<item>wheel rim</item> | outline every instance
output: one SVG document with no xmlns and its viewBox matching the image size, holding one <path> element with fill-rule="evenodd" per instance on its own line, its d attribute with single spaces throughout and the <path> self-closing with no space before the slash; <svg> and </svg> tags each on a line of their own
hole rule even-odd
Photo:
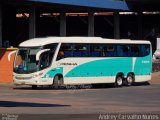
<svg viewBox="0 0 160 120">
<path fill-rule="evenodd" d="M 60 86 L 63 85 L 63 78 L 60 78 L 58 81 L 58 83 Z"/>
<path fill-rule="evenodd" d="M 122 78 L 120 77 L 118 77 L 117 80 L 117 84 L 118 86 L 122 86 L 123 82 Z"/>
<path fill-rule="evenodd" d="M 56 89 L 57 88 L 63 85 L 63 78 L 58 79 L 60 78 L 57 76 L 54 78 L 53 85 Z"/>
<path fill-rule="evenodd" d="M 133 78 L 130 76 L 128 76 L 127 79 L 128 85 L 131 85 L 133 81 Z"/>
<path fill-rule="evenodd" d="M 53 87 L 57 89 L 58 87 L 58 76 L 56 76 L 53 81 Z"/>
</svg>

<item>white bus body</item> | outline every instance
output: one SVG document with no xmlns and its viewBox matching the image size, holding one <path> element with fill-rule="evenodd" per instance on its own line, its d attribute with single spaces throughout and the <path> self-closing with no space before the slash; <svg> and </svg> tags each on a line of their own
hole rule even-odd
<svg viewBox="0 0 160 120">
<path fill-rule="evenodd" d="M 34 86 L 41 85 L 50 85 L 85 84 L 108 83 L 115 83 L 120 86 L 123 85 L 125 80 L 127 81 L 128 85 L 130 85 L 134 82 L 142 82 L 147 81 L 151 79 L 152 59 L 151 43 L 147 41 L 143 41 L 137 40 L 138 41 L 127 40 L 123 40 L 105 39 L 97 37 L 50 37 L 46 38 L 37 38 L 26 41 L 20 44 L 15 57 L 14 64 L 14 70 L 13 77 L 15 85 L 30 85 Z"/>
</svg>

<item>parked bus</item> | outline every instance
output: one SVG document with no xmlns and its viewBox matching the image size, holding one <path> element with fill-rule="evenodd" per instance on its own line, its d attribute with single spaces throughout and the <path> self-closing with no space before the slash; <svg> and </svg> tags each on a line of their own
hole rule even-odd
<svg viewBox="0 0 160 120">
<path fill-rule="evenodd" d="M 49 37 L 47 38 L 37 38 L 22 42 L 19 46 L 19 48 L 16 53 L 14 64 L 13 77 L 15 85 L 31 85 L 33 89 L 40 85 L 51 85 L 56 86 L 67 85 L 88 84 L 109 83 L 113 83 L 117 86 L 122 86 L 126 84 L 129 86 L 136 82 L 143 82 L 151 80 L 152 64 L 152 53 L 151 44 L 149 41 L 131 40 L 123 40 L 105 39 L 98 37 Z"/>
</svg>

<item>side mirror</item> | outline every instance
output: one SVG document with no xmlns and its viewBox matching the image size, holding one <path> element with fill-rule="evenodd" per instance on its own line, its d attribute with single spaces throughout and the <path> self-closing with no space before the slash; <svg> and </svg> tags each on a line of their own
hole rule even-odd
<svg viewBox="0 0 160 120">
<path fill-rule="evenodd" d="M 42 49 L 44 50 L 40 50 L 36 55 L 36 61 L 39 61 L 40 55 L 45 52 L 49 51 L 51 49 Z"/>
</svg>

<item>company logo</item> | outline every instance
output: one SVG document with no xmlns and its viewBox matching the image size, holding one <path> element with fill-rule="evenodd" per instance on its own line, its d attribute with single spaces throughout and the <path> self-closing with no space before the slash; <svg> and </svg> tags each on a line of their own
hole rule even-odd
<svg viewBox="0 0 160 120">
<path fill-rule="evenodd" d="M 142 61 L 143 64 L 147 64 L 151 62 L 149 61 Z"/>
<path fill-rule="evenodd" d="M 78 64 L 76 63 L 60 63 L 60 65 L 65 65 L 76 66 Z"/>
</svg>

